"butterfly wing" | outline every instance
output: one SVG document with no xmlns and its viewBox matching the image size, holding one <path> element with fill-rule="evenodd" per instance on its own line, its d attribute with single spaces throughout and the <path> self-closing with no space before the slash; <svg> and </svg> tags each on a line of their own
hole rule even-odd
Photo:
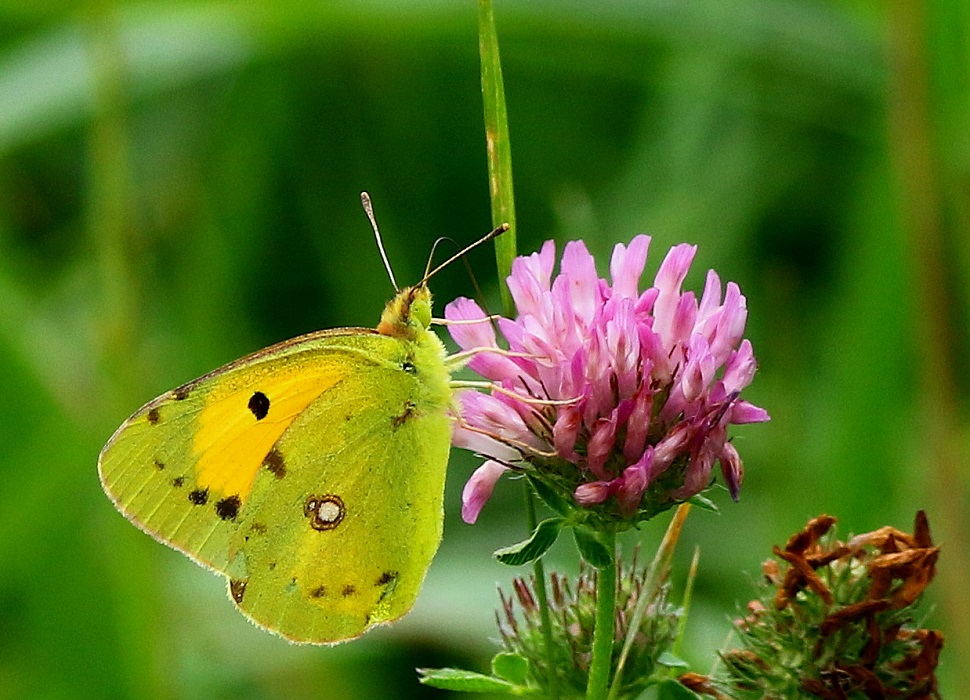
<svg viewBox="0 0 970 700">
<path fill-rule="evenodd" d="M 125 422 L 104 448 L 99 465 L 103 485 L 119 509 L 146 532 L 229 577 L 231 598 L 253 621 L 294 641 L 332 643 L 357 636 L 372 625 L 395 619 L 411 608 L 441 536 L 443 486 L 450 440 L 450 424 L 446 414 L 450 396 L 439 340 L 429 332 L 415 343 L 357 328 L 313 334 L 282 343 L 233 363 L 152 401 Z"/>
</svg>

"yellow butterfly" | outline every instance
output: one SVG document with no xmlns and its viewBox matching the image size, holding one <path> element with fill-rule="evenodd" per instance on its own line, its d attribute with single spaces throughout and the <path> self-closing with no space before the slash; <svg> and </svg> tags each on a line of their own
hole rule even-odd
<svg viewBox="0 0 970 700">
<path fill-rule="evenodd" d="M 371 627 L 396 620 L 411 609 L 441 539 L 445 474 L 450 449 L 452 392 L 444 345 L 430 328 L 432 302 L 426 278 L 418 285 L 401 290 L 386 306 L 377 329 L 347 328 L 321 331 L 291 339 L 232 362 L 147 403 L 120 426 L 99 455 L 101 484 L 117 508 L 141 529 L 206 567 L 227 576 L 230 598 L 251 621 L 294 642 L 329 644 L 356 638 Z M 480 241 L 488 240 L 507 228 L 501 226 Z"/>
</svg>

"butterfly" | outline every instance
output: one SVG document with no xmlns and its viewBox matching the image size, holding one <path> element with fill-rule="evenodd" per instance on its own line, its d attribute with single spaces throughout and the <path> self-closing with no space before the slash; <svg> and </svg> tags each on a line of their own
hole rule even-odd
<svg viewBox="0 0 970 700">
<path fill-rule="evenodd" d="M 101 451 L 98 467 L 102 486 L 119 511 L 145 532 L 227 578 L 231 601 L 255 624 L 297 643 L 331 644 L 355 638 L 376 625 L 392 622 L 411 610 L 442 536 L 444 483 L 451 442 L 452 391 L 445 346 L 431 329 L 432 299 L 426 283 L 430 273 L 417 285 L 403 289 L 387 304 L 377 329 L 341 328 L 302 335 L 248 355 L 164 394 L 144 405 L 120 426 Z M 500 227 L 478 242 L 488 240 L 508 228 Z"/>
</svg>

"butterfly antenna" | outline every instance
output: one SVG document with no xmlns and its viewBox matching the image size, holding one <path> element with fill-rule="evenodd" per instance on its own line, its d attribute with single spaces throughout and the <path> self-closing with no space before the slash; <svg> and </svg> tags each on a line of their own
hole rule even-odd
<svg viewBox="0 0 970 700">
<path fill-rule="evenodd" d="M 470 251 L 479 246 L 490 241 L 509 230 L 510 227 L 508 223 L 504 223 L 473 243 L 472 243 L 440 264 L 425 275 L 424 278 L 415 286 L 420 286 L 426 284 L 428 280 L 450 264 L 466 255 Z"/>
<path fill-rule="evenodd" d="M 423 279 L 427 280 L 429 276 L 431 268 L 438 246 L 446 241 L 453 244 L 457 249 L 458 245 L 451 237 L 442 236 L 436 239 L 431 248 L 425 270 Z"/>
<path fill-rule="evenodd" d="M 365 190 L 360 195 L 363 208 L 374 232 L 378 248 L 384 265 L 395 291 L 400 291 L 396 281 L 382 242 L 382 238 L 377 225 L 370 196 Z"/>
</svg>

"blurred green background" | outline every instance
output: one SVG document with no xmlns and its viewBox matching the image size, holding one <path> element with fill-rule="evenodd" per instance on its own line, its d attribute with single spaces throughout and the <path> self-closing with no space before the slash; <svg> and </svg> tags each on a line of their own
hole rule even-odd
<svg viewBox="0 0 970 700">
<path fill-rule="evenodd" d="M 390 290 L 357 196 L 369 189 L 398 279 L 416 281 L 436 237 L 468 242 L 490 229 L 474 1 L 298 0 L 282 3 L 205 2 L 47 3 L 7 0 L 0 4 L 0 461 L 0 697 L 307 698 L 444 697 L 416 684 L 414 666 L 462 665 L 484 671 L 493 650 L 495 587 L 521 572 L 494 563 L 489 553 L 525 534 L 520 485 L 504 481 L 474 528 L 460 522 L 460 488 L 477 461 L 456 451 L 450 467 L 445 540 L 414 612 L 400 624 L 333 649 L 293 647 L 252 627 L 231 608 L 222 581 L 130 527 L 102 494 L 96 475 L 97 452 L 118 424 L 147 399 L 251 350 L 320 327 L 375 324 Z M 944 630 L 943 689 L 956 698 L 969 680 L 967 388 L 970 158 L 970 11 L 963 0 L 734 0 L 496 0 L 512 140 L 521 252 L 532 252 L 545 239 L 584 238 L 599 256 L 641 231 L 654 235 L 650 278 L 667 247 L 683 240 L 701 245 L 688 285 L 698 290 L 709 266 L 742 285 L 761 371 L 746 396 L 771 411 L 773 422 L 735 431 L 748 473 L 739 505 L 720 495 L 721 515 L 693 512 L 682 540 L 679 583 L 694 544 L 701 546 L 701 566 L 686 648 L 696 671 L 707 672 L 769 549 L 821 511 L 838 515 L 842 535 L 890 524 L 909 529 L 916 509 L 925 508 L 944 550 L 928 623 Z M 474 291 L 462 266 L 452 266 L 433 285 L 440 302 Z M 471 257 L 487 296 L 496 299 L 494 266 L 486 250 Z M 639 535 L 646 548 L 656 544 L 665 523 L 657 521 Z M 560 546 L 549 565 L 570 568 L 574 552 Z"/>
</svg>

